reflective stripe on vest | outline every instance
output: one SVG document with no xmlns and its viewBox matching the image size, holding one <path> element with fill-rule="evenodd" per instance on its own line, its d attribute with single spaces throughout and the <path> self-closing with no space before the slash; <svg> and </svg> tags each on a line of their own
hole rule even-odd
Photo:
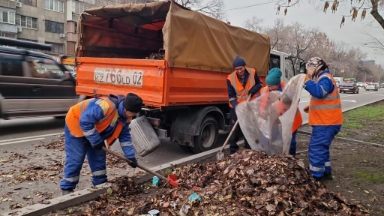
<svg viewBox="0 0 384 216">
<path fill-rule="evenodd" d="M 309 112 L 309 116 L 308 125 L 339 125 L 343 123 L 342 109 L 341 104 L 340 96 L 337 86 L 336 88 L 336 83 L 331 74 L 327 73 L 321 76 L 320 76 L 318 80 L 323 79 L 330 79 L 335 86 L 333 92 L 329 94 L 324 98 L 319 98 L 311 97 L 310 101 Z"/>
<path fill-rule="evenodd" d="M 90 102 L 97 99 L 94 98 L 83 101 L 71 107 L 67 114 L 66 119 L 66 123 L 69 130 L 73 136 L 78 137 L 82 137 L 92 134 L 96 130 L 99 134 L 103 131 L 109 126 L 114 127 L 116 123 L 119 116 L 117 110 L 116 105 L 106 97 L 102 97 L 100 101 L 102 100 L 108 103 L 109 107 L 108 111 L 105 113 L 105 117 L 95 124 L 95 127 L 96 128 L 84 133 L 80 126 L 80 118 L 82 114 L 85 110 Z M 122 126 L 118 127 L 116 126 L 120 131 L 115 130 L 112 136 L 116 136 L 116 132 L 119 136 Z M 111 144 L 113 143 L 108 143 Z"/>
<path fill-rule="evenodd" d="M 246 101 L 247 101 L 248 97 L 248 92 L 255 84 L 255 75 L 256 73 L 254 69 L 250 68 L 246 68 L 247 72 L 248 70 L 249 76 L 247 82 L 243 88 L 243 86 L 241 82 L 239 80 L 236 71 L 235 71 L 228 76 L 227 79 L 228 79 L 235 90 L 236 94 L 236 98 L 230 98 L 229 101 L 230 102 L 234 100 L 237 100 L 238 104 L 239 103 Z M 231 103 L 229 103 L 229 106 L 232 107 Z M 256 94 L 255 94 L 254 98 L 258 95 Z"/>
</svg>

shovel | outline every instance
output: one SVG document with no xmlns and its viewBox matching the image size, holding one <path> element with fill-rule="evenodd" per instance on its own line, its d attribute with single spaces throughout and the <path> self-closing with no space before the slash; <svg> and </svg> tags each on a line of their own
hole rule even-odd
<svg viewBox="0 0 384 216">
<path fill-rule="evenodd" d="M 167 182 L 171 185 L 176 188 L 179 186 L 179 183 L 178 183 L 170 178 L 168 178 L 153 171 L 146 167 L 139 164 L 137 164 L 137 168 L 138 167 L 143 170 L 155 176 L 157 176 L 161 179 Z M 110 154 L 120 159 L 125 161 L 129 164 L 131 164 L 133 162 L 131 161 L 125 157 L 121 155 L 120 154 L 108 149 L 105 147 L 103 147 L 102 150 L 103 150 L 109 154 Z"/>
<path fill-rule="evenodd" d="M 230 138 L 237 127 L 239 123 L 239 120 L 237 120 L 234 125 L 227 138 L 221 148 L 219 152 L 217 153 L 216 158 L 218 160 L 222 160 L 224 159 L 224 155 L 223 150 L 227 144 Z M 250 100 L 251 96 L 250 94 L 247 99 L 247 103 Z"/>
</svg>

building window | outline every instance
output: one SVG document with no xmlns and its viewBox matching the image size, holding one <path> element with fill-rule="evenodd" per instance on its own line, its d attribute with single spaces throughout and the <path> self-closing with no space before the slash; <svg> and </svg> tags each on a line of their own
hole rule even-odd
<svg viewBox="0 0 384 216">
<path fill-rule="evenodd" d="M 94 5 L 86 3 L 86 2 L 77 1 L 73 1 L 74 4 L 73 5 L 72 12 L 76 14 L 81 14 L 83 11 L 92 7 L 94 7 Z"/>
<path fill-rule="evenodd" d="M 64 33 L 64 23 L 55 22 L 53 21 L 45 20 L 45 30 L 46 32 L 59 33 Z"/>
<path fill-rule="evenodd" d="M 49 53 L 56 54 L 64 54 L 64 45 L 62 44 L 57 43 L 45 42 L 46 44 L 50 44 L 52 47 L 52 51 Z"/>
<path fill-rule="evenodd" d="M 50 10 L 56 11 L 59 12 L 64 12 L 64 2 L 63 2 L 59 0 L 45 0 L 45 9 Z"/>
<path fill-rule="evenodd" d="M 7 11 L 3 10 L 0 9 L 0 22 L 4 23 L 15 24 L 15 12 L 11 11 Z"/>
<path fill-rule="evenodd" d="M 37 7 L 37 0 L 19 0 L 19 2 L 24 3 L 22 4 L 27 5 Z"/>
<path fill-rule="evenodd" d="M 17 34 L 8 32 L 0 31 L 0 36 L 3 37 L 11 38 L 16 39 L 16 35 Z"/>
<path fill-rule="evenodd" d="M 37 18 L 29 17 L 21 15 L 16 15 L 16 25 L 20 26 L 25 28 L 38 29 L 38 23 Z"/>
</svg>

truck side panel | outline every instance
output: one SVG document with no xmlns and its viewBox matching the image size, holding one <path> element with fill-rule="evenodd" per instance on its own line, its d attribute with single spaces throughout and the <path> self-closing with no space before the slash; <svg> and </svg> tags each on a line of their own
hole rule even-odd
<svg viewBox="0 0 384 216">
<path fill-rule="evenodd" d="M 164 84 L 165 60 L 148 60 L 126 59 L 89 58 L 81 57 L 77 59 L 78 63 L 77 73 L 77 85 L 76 90 L 77 94 L 83 94 L 89 96 L 116 94 L 121 94 L 125 95 L 129 92 L 136 93 L 142 97 L 145 105 L 159 107 L 164 105 Z M 121 76 L 118 74 L 124 74 Z"/>
<path fill-rule="evenodd" d="M 210 104 L 223 104 L 228 103 L 228 98 L 226 80 L 229 73 L 224 73 L 200 70 L 175 68 L 168 69 L 166 77 L 167 87 L 167 97 L 166 104 L 170 106 L 179 105 L 187 105 Z"/>
</svg>

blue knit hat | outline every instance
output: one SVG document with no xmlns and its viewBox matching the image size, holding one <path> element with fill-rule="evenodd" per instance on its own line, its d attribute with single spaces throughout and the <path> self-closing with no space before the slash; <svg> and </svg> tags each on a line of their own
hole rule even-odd
<svg viewBox="0 0 384 216">
<path fill-rule="evenodd" d="M 269 72 L 266 78 L 266 84 L 271 86 L 280 85 L 281 83 L 281 79 L 282 73 L 280 69 L 278 68 L 272 68 Z"/>
<path fill-rule="evenodd" d="M 234 59 L 233 64 L 233 68 L 235 68 L 241 66 L 246 66 L 246 63 L 244 59 L 239 56 L 238 56 Z"/>
</svg>

